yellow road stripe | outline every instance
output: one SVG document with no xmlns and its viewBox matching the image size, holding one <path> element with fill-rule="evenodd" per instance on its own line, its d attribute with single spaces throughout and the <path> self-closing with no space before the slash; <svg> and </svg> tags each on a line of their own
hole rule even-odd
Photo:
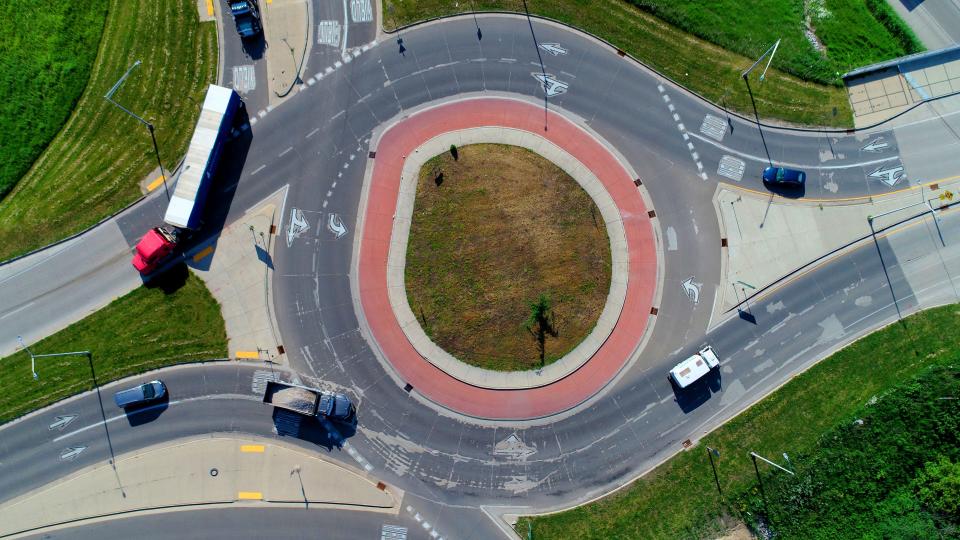
<svg viewBox="0 0 960 540">
<path fill-rule="evenodd" d="M 148 192 L 151 192 L 160 186 L 164 181 L 164 176 L 160 175 L 155 179 L 147 186 Z"/>
<path fill-rule="evenodd" d="M 236 351 L 236 358 L 249 359 L 259 359 L 259 351 Z"/>
<path fill-rule="evenodd" d="M 248 453 L 263 453 L 265 449 L 265 445 L 241 445 L 241 452 Z"/>
<path fill-rule="evenodd" d="M 212 0 L 206 0 L 207 13 L 209 17 L 214 15 L 214 9 Z"/>
<path fill-rule="evenodd" d="M 250 492 L 242 491 L 238 493 L 238 500 L 262 500 L 263 497 L 261 492 Z"/>
<path fill-rule="evenodd" d="M 201 260 L 211 254 L 214 250 L 212 246 L 209 246 L 204 249 L 193 256 L 193 262 L 197 262 Z"/>
</svg>

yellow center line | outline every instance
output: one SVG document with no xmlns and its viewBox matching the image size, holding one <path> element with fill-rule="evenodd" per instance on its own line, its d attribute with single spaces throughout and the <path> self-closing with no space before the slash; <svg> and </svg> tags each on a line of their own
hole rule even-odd
<svg viewBox="0 0 960 540">
<path fill-rule="evenodd" d="M 259 351 L 236 351 L 236 358 L 249 359 L 259 359 Z"/>
<path fill-rule="evenodd" d="M 254 492 L 242 491 L 238 493 L 238 500 L 263 500 L 262 492 Z"/>
<path fill-rule="evenodd" d="M 164 181 L 164 176 L 160 175 L 150 183 L 148 184 L 147 188 L 148 192 L 151 192 L 160 186 Z"/>
<path fill-rule="evenodd" d="M 241 445 L 241 452 L 248 453 L 262 453 L 266 450 L 264 445 Z"/>
<path fill-rule="evenodd" d="M 197 262 L 203 259 L 215 251 L 212 246 L 207 246 L 207 247 L 193 256 L 193 262 Z"/>
<path fill-rule="evenodd" d="M 214 15 L 214 11 L 213 2 L 212 0 L 206 0 L 207 13 L 209 17 Z"/>
</svg>

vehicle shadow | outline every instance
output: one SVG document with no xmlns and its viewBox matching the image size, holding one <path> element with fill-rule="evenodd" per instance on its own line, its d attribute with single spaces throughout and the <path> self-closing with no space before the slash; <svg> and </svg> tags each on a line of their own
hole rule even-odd
<svg viewBox="0 0 960 540">
<path fill-rule="evenodd" d="M 149 277 L 149 279 L 143 278 L 145 287 L 152 289 L 160 289 L 166 294 L 173 294 L 184 286 L 189 276 L 189 271 L 186 264 L 181 261 L 177 261 L 176 263 Z"/>
<path fill-rule="evenodd" d="M 345 441 L 356 434 L 356 421 L 349 423 L 334 422 L 329 420 L 305 416 L 275 408 L 273 414 L 273 420 L 278 436 L 287 436 L 296 438 L 323 448 L 329 451 L 342 448 Z"/>
<path fill-rule="evenodd" d="M 242 46 L 244 53 L 254 60 L 257 60 L 263 58 L 267 45 L 263 32 L 261 32 L 255 36 L 241 39 Z"/>
<path fill-rule="evenodd" d="M 715 368 L 702 378 L 685 388 L 678 387 L 674 381 L 668 377 L 672 389 L 675 397 L 675 401 L 684 413 L 688 414 L 708 401 L 713 394 L 719 393 L 722 389 L 722 379 L 720 370 Z"/>
<path fill-rule="evenodd" d="M 124 408 L 125 415 L 130 426 L 134 427 L 148 423 L 158 419 L 169 406 L 169 391 L 159 400 L 146 404 L 132 406 Z"/>
<path fill-rule="evenodd" d="M 799 185 L 798 186 L 765 182 L 764 183 L 765 187 L 772 193 L 788 199 L 799 199 L 805 196 L 805 184 Z"/>
</svg>

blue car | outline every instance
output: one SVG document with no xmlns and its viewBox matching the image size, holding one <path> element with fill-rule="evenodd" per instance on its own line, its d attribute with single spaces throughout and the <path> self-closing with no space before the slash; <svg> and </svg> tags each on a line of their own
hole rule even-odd
<svg viewBox="0 0 960 540">
<path fill-rule="evenodd" d="M 786 185 L 803 186 L 805 182 L 806 176 L 805 172 L 798 170 L 781 167 L 775 167 L 771 166 L 764 169 L 762 175 L 764 183 L 773 184 Z"/>
</svg>

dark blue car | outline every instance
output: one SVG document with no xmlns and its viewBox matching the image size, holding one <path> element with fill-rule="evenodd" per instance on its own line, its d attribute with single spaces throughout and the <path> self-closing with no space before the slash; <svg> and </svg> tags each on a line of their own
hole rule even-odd
<svg viewBox="0 0 960 540">
<path fill-rule="evenodd" d="M 764 169 L 762 175 L 764 183 L 785 185 L 804 186 L 806 175 L 803 171 L 781 167 L 775 167 L 771 166 Z"/>
</svg>

